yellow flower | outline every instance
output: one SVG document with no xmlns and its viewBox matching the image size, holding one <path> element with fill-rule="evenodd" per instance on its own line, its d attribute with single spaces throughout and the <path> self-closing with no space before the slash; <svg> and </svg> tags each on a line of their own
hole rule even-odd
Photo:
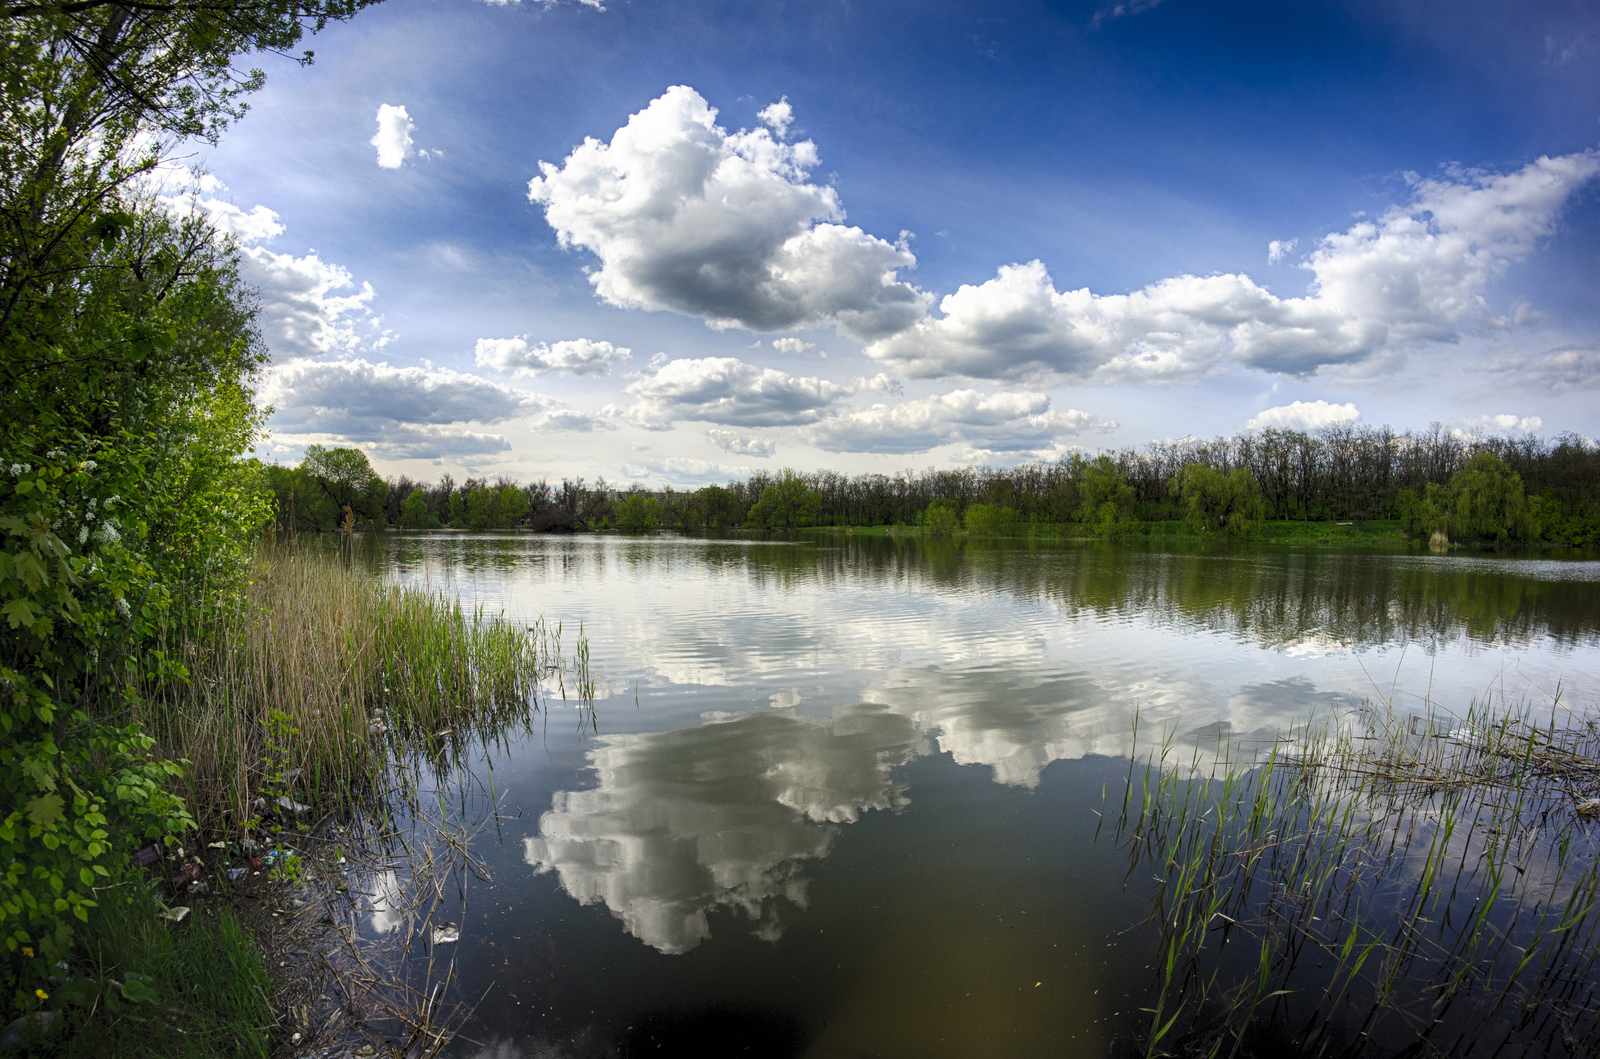
<svg viewBox="0 0 1600 1059">
<path fill-rule="evenodd" d="M 46 991 L 41 988 L 36 988 L 35 993 L 38 999 L 43 1000 L 48 999 L 49 995 Z"/>
<path fill-rule="evenodd" d="M 24 956 L 29 958 L 33 958 L 35 954 L 32 948 L 28 946 L 23 946 L 21 950 Z"/>
</svg>

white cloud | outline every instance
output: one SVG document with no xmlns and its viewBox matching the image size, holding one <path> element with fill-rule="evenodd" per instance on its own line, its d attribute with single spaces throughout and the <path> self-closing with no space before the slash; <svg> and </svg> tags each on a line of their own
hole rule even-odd
<svg viewBox="0 0 1600 1059">
<path fill-rule="evenodd" d="M 275 408 L 269 424 L 275 435 L 311 439 L 331 438 L 344 443 L 372 443 L 396 457 L 431 457 L 499 452 L 510 448 L 504 436 L 461 429 L 465 424 L 496 424 L 515 419 L 540 429 L 581 431 L 612 428 L 610 420 L 578 412 L 542 395 L 522 392 L 484 378 L 445 369 L 403 368 L 357 359 L 327 362 L 299 361 L 272 368 L 262 389 L 261 402 Z"/>
<path fill-rule="evenodd" d="M 1600 348 L 1572 346 L 1551 350 L 1541 355 L 1530 357 L 1515 355 L 1504 357 L 1490 366 L 1489 371 L 1504 373 L 1504 382 L 1523 388 L 1559 394 L 1573 391 L 1600 388 Z"/>
<path fill-rule="evenodd" d="M 763 458 L 772 456 L 776 450 L 776 444 L 772 440 L 725 429 L 713 429 L 706 431 L 706 436 L 718 447 L 730 454 Z"/>
<path fill-rule="evenodd" d="M 1268 258 L 1269 264 L 1274 264 L 1280 261 L 1296 249 L 1298 242 L 1297 237 L 1286 241 L 1273 240 L 1268 243 Z"/>
<path fill-rule="evenodd" d="M 779 352 L 791 355 L 798 355 L 809 349 L 814 347 L 814 343 L 805 342 L 796 337 L 784 337 L 772 341 L 773 347 Z"/>
<path fill-rule="evenodd" d="M 657 483 L 665 482 L 678 486 L 698 486 L 747 479 L 755 470 L 747 465 L 725 465 L 699 459 L 675 457 L 627 465 L 622 468 L 622 477 L 630 480 Z"/>
<path fill-rule="evenodd" d="M 1508 412 L 1495 415 L 1485 415 L 1466 421 L 1464 425 L 1468 431 L 1478 434 L 1532 433 L 1543 429 L 1543 419 L 1539 416 L 1519 416 Z"/>
<path fill-rule="evenodd" d="M 781 139 L 787 136 L 788 130 L 794 120 L 794 114 L 792 106 L 787 102 L 787 96 L 782 96 L 780 100 L 767 106 L 758 113 L 759 120 L 773 130 L 777 137 Z"/>
<path fill-rule="evenodd" d="M 835 189 L 808 181 L 819 155 L 810 140 L 788 145 L 764 129 L 731 133 L 715 124 L 716 111 L 693 89 L 677 85 L 630 118 L 607 144 L 589 137 L 559 165 L 541 162 L 542 175 L 529 182 L 529 199 L 541 205 L 562 246 L 590 249 L 602 263 L 588 278 L 603 300 L 622 307 L 673 311 L 702 317 L 713 327 L 771 331 L 831 324 L 864 341 L 901 331 L 923 315 L 928 297 L 897 277 L 897 270 L 916 265 L 911 251 L 840 223 L 845 216 Z"/>
<path fill-rule="evenodd" d="M 652 376 L 643 376 L 624 388 L 636 401 L 623 415 L 631 422 L 649 429 L 665 429 L 678 420 L 696 420 L 726 425 L 750 427 L 798 425 L 814 422 L 825 412 L 861 390 L 893 391 L 895 383 L 882 373 L 871 379 L 858 378 L 844 385 L 813 377 L 796 376 L 775 369 L 758 367 L 733 357 L 669 360 Z"/>
<path fill-rule="evenodd" d="M 400 168 L 406 159 L 416 153 L 411 133 L 416 129 L 404 105 L 380 104 L 377 113 L 377 131 L 369 143 L 377 149 L 377 165 L 383 168 L 393 169 Z"/>
<path fill-rule="evenodd" d="M 1600 172 L 1600 153 L 1593 150 L 1556 158 L 1544 157 L 1510 174 L 1457 170 L 1438 180 L 1414 179 L 1411 201 L 1323 239 L 1302 265 L 1315 277 L 1305 297 L 1280 298 L 1244 275 L 1177 276 L 1126 295 L 1094 295 L 1087 289 L 1057 292 L 1041 262 L 1003 266 L 996 277 L 978 286 L 965 285 L 940 302 L 941 318 L 927 317 L 908 331 L 873 342 L 866 352 L 914 377 L 963 376 L 990 379 L 1070 379 L 1098 382 L 1185 382 L 1217 369 L 1225 357 L 1262 371 L 1308 377 L 1326 367 L 1397 358 L 1424 343 L 1457 341 L 1464 322 L 1489 316 L 1483 293 L 1489 282 L 1551 232 L 1569 195 Z"/>
<path fill-rule="evenodd" d="M 1328 426 L 1336 423 L 1353 421 L 1360 418 L 1360 412 L 1353 403 L 1335 405 L 1320 399 L 1314 402 L 1296 401 L 1290 404 L 1266 409 L 1249 420 L 1245 426 L 1247 430 L 1258 430 L 1272 428 L 1310 430 Z"/>
<path fill-rule="evenodd" d="M 392 337 L 381 330 L 381 323 L 368 306 L 377 294 L 368 282 L 357 287 L 347 268 L 322 261 L 315 251 L 302 257 L 275 253 L 263 247 L 246 247 L 242 253 L 242 275 L 261 292 L 261 323 L 264 340 L 277 361 L 380 348 Z"/>
<path fill-rule="evenodd" d="M 632 351 L 626 347 L 617 347 L 606 341 L 593 341 L 583 338 L 530 345 L 524 336 L 508 339 L 478 339 L 474 358 L 478 365 L 524 377 L 556 373 L 596 376 L 610 375 L 612 365 L 628 358 Z"/>
<path fill-rule="evenodd" d="M 1087 429 L 1115 427 L 1115 423 L 1103 423 L 1089 413 L 1071 409 L 1061 412 L 1050 410 L 1050 398 L 1041 393 L 984 393 L 967 389 L 891 405 L 879 404 L 829 417 L 806 430 L 806 439 L 816 447 L 835 452 L 916 453 L 952 443 L 965 443 L 986 453 L 1019 453 L 1051 448 L 1060 437 L 1075 435 Z"/>
</svg>

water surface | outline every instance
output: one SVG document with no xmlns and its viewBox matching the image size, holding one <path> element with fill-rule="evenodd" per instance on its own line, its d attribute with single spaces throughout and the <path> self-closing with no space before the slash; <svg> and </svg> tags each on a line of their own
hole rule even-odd
<svg viewBox="0 0 1600 1059">
<path fill-rule="evenodd" d="M 1144 884 L 1095 832 L 1105 791 L 1119 796 L 1135 744 L 1167 738 L 1205 760 L 1227 746 L 1268 745 L 1282 731 L 1363 699 L 1458 709 L 1487 696 L 1554 709 L 1594 706 L 1600 661 L 1600 562 L 1238 548 L 1162 549 L 948 542 L 824 535 L 777 541 L 443 534 L 387 537 L 383 561 L 395 577 L 447 589 L 518 618 L 561 621 L 569 647 L 580 622 L 589 641 L 598 697 L 591 715 L 557 696 L 531 732 L 491 756 L 503 818 L 477 842 L 493 879 L 470 884 L 449 911 L 463 926 L 455 952 L 460 996 L 481 999 L 455 1055 L 628 1055 L 961 1056 L 1104 1055 L 1108 1035 L 1130 1029 L 1147 979 Z"/>
</svg>

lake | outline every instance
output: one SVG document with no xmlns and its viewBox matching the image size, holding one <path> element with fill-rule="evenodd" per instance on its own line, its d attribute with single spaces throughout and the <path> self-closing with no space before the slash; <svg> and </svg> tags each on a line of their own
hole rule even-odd
<svg viewBox="0 0 1600 1059">
<path fill-rule="evenodd" d="M 1428 699 L 1451 711 L 1490 698 L 1549 711 L 1596 706 L 1600 655 L 1600 562 L 1570 559 L 1196 547 L 1058 545 L 811 533 L 788 540 L 391 534 L 377 545 L 389 577 L 435 587 L 522 620 L 560 622 L 569 653 L 582 623 L 595 687 L 592 710 L 552 685 L 543 714 L 473 766 L 492 781 L 500 818 L 473 845 L 491 876 L 447 894 L 442 916 L 460 924 L 453 989 L 477 1007 L 449 1055 L 494 1057 L 622 1055 L 905 1056 L 1096 1056 L 1149 1019 L 1138 1012 L 1149 978 L 1148 883 L 1097 829 L 1106 798 L 1120 799 L 1135 747 L 1169 743 L 1202 763 L 1226 748 L 1270 747 L 1278 734 L 1367 699 L 1420 713 Z M 390 927 L 379 907 L 365 929 Z"/>
</svg>

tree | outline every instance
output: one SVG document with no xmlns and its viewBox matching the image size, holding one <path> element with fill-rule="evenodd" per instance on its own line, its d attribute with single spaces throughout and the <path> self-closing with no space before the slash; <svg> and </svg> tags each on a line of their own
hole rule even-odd
<svg viewBox="0 0 1600 1059">
<path fill-rule="evenodd" d="M 358 521 L 372 520 L 382 526 L 384 502 L 387 495 L 387 484 L 372 468 L 366 454 L 355 448 L 342 447 L 328 448 L 315 444 L 307 447 L 300 468 L 338 511 L 350 507 Z"/>
<path fill-rule="evenodd" d="M 1201 463 L 1191 463 L 1185 465 L 1171 483 L 1171 489 L 1180 501 L 1186 522 L 1197 532 L 1237 536 L 1246 535 L 1254 530 L 1254 522 L 1262 517 L 1264 508 L 1255 479 L 1247 469 L 1239 468 L 1227 475 Z"/>
<path fill-rule="evenodd" d="M 947 538 L 952 537 L 961 524 L 961 520 L 956 503 L 948 499 L 936 499 L 925 509 L 922 519 L 927 536 Z"/>
<path fill-rule="evenodd" d="M 399 520 L 401 525 L 406 528 L 419 529 L 433 528 L 438 522 L 437 518 L 429 511 L 424 493 L 420 488 L 413 488 L 400 505 Z"/>
<path fill-rule="evenodd" d="M 1119 471 L 1111 458 L 1103 455 L 1083 465 L 1078 488 L 1080 502 L 1075 517 L 1100 536 L 1111 536 L 1125 529 L 1131 515 L 1135 495 L 1124 474 Z"/>
<path fill-rule="evenodd" d="M 1016 512 L 1012 508 L 980 503 L 969 505 L 964 518 L 967 533 L 971 536 L 992 536 L 1002 534 L 1016 522 Z"/>
<path fill-rule="evenodd" d="M 784 469 L 762 493 L 747 515 L 749 521 L 766 528 L 788 528 L 814 521 L 820 512 L 821 498 L 817 492 L 809 488 L 801 477 L 790 469 Z"/>
<path fill-rule="evenodd" d="M 658 501 L 652 497 L 647 497 L 639 490 L 630 490 L 616 512 L 616 524 L 618 528 L 628 532 L 639 532 L 659 526 L 661 521 Z"/>
<path fill-rule="evenodd" d="M 1451 539 L 1503 543 L 1524 542 L 1536 539 L 1539 532 L 1539 500 L 1526 496 L 1521 478 L 1498 456 L 1489 452 L 1477 452 L 1445 486 L 1429 483 L 1421 499 L 1409 490 L 1402 492 L 1401 509 L 1403 526 L 1408 533 L 1419 535 L 1442 531 Z"/>
</svg>

